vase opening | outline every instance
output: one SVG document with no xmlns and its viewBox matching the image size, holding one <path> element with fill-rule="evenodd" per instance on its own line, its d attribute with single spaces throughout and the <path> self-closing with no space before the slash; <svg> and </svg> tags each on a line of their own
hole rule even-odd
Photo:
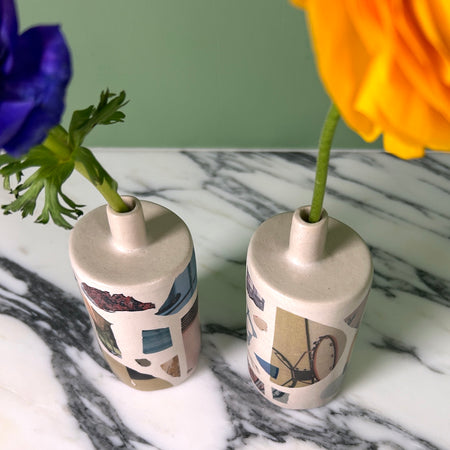
<svg viewBox="0 0 450 450">
<path fill-rule="evenodd" d="M 128 211 L 123 212 L 119 212 L 114 210 L 108 205 L 109 214 L 114 214 L 119 216 L 133 213 L 138 206 L 139 200 L 136 198 L 132 196 L 124 196 L 126 195 L 122 196 L 121 197 L 126 206 L 129 208 Z"/>
<path fill-rule="evenodd" d="M 322 209 L 322 211 L 319 220 L 316 222 L 310 222 L 309 218 L 310 216 L 310 211 L 311 207 L 309 206 L 305 206 L 303 207 L 302 207 L 297 210 L 300 217 L 303 221 L 304 222 L 308 224 L 312 224 L 321 222 L 325 217 L 326 213 L 324 215 L 325 210 Z"/>
<path fill-rule="evenodd" d="M 146 226 L 141 203 L 137 198 L 130 196 L 123 196 L 122 198 L 125 203 L 131 210 L 127 212 L 115 212 L 108 204 L 107 209 L 107 216 L 113 244 L 119 249 L 126 252 L 137 250 L 144 248 L 149 244 L 149 237 L 147 233 Z"/>
<path fill-rule="evenodd" d="M 127 212 L 132 212 L 136 207 L 136 200 L 134 197 L 128 196 L 123 196 L 122 198 L 125 204 L 129 207 L 129 211 Z"/>
</svg>

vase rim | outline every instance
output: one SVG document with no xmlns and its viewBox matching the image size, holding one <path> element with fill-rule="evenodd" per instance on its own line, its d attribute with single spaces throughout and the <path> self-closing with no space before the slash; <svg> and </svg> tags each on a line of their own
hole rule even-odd
<svg viewBox="0 0 450 450">
<path fill-rule="evenodd" d="M 129 214 L 133 214 L 136 210 L 137 207 L 140 202 L 139 199 L 131 195 L 122 195 L 120 196 L 124 202 L 130 209 L 129 211 L 121 212 L 116 211 L 108 204 L 107 203 L 108 214 L 112 214 L 118 216 L 124 216 Z"/>
<path fill-rule="evenodd" d="M 317 226 L 328 218 L 328 214 L 326 210 L 322 209 L 321 215 L 319 220 L 316 222 L 312 223 L 308 221 L 311 207 L 310 205 L 306 205 L 298 208 L 294 211 L 294 215 L 298 216 L 302 223 L 306 225 L 307 226 Z"/>
</svg>

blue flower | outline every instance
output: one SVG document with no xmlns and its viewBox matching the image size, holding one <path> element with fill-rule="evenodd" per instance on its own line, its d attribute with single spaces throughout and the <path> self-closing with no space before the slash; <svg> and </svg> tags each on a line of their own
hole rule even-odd
<svg viewBox="0 0 450 450">
<path fill-rule="evenodd" d="M 0 0 L 0 146 L 13 156 L 20 156 L 36 145 L 44 141 L 50 129 L 59 124 L 65 106 L 64 101 L 67 86 L 71 77 L 71 64 L 70 51 L 58 26 L 54 25 L 32 27 L 19 36 L 14 0 Z"/>
</svg>

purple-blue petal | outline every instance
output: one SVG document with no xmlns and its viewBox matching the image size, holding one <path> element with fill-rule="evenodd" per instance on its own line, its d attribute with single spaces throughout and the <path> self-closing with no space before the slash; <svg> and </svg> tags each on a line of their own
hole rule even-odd
<svg viewBox="0 0 450 450">
<path fill-rule="evenodd" d="M 23 125 L 34 106 L 33 101 L 2 101 L 0 104 L 0 149 L 13 138 Z"/>
<path fill-rule="evenodd" d="M 71 67 L 70 52 L 58 25 L 53 26 L 44 26 L 34 27 L 29 29 L 19 36 L 14 52 L 14 64 L 9 75 L 14 79 L 34 82 L 38 79 L 46 83 L 52 83 L 66 82 L 70 79 L 71 73 Z"/>
<path fill-rule="evenodd" d="M 44 140 L 50 129 L 59 124 L 64 108 L 64 101 L 66 89 L 71 77 L 71 62 L 69 49 L 58 26 L 41 26 L 29 29 L 19 37 L 13 53 L 13 66 L 0 87 L 0 102 L 5 101 L 17 100 L 32 101 L 34 106 L 23 123 L 23 125 L 13 138 L 2 146 L 6 151 L 16 156 L 24 153 Z"/>
<path fill-rule="evenodd" d="M 9 71 L 12 65 L 12 59 L 11 50 L 17 38 L 18 28 L 15 8 L 13 0 L 0 0 L 0 69 L 1 67 L 0 73 L 4 73 Z"/>
</svg>

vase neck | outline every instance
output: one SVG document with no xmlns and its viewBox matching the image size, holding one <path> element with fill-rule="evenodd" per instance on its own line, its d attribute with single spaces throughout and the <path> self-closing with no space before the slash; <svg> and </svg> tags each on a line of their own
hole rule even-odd
<svg viewBox="0 0 450 450">
<path fill-rule="evenodd" d="M 107 209 L 107 216 L 113 244 L 119 249 L 123 251 L 130 251 L 145 247 L 149 244 L 149 240 L 141 203 L 137 198 L 130 196 L 123 196 L 122 198 L 126 204 L 130 207 L 130 211 L 123 213 L 115 212 L 108 204 Z"/>
<path fill-rule="evenodd" d="M 305 206 L 294 211 L 291 224 L 288 252 L 289 259 L 297 264 L 309 264 L 320 260 L 324 257 L 328 226 L 328 213 L 323 209 L 320 220 L 315 223 L 309 223 L 308 220 L 310 206 Z"/>
</svg>

